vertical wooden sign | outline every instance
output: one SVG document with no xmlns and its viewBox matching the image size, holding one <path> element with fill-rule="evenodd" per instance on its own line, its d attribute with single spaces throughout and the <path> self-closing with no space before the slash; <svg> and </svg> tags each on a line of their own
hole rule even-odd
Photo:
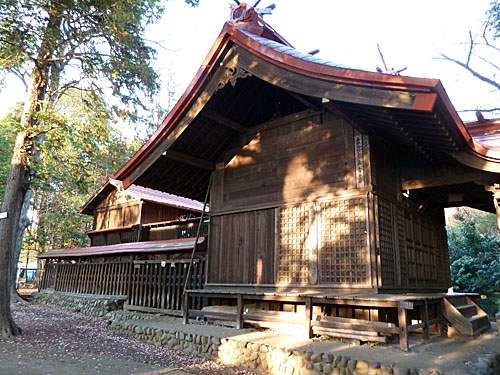
<svg viewBox="0 0 500 375">
<path fill-rule="evenodd" d="M 355 162 L 355 174 L 356 188 L 361 188 L 365 186 L 364 167 L 363 139 L 363 135 L 356 131 L 354 133 L 354 140 Z"/>
</svg>

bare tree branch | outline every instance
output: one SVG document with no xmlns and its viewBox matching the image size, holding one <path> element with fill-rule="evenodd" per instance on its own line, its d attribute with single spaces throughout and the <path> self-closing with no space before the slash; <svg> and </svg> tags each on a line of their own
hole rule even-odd
<svg viewBox="0 0 500 375">
<path fill-rule="evenodd" d="M 480 109 L 469 109 L 459 110 L 456 112 L 478 112 L 476 111 L 485 112 L 489 112 L 487 113 L 495 112 L 499 111 L 500 113 L 500 107 L 494 107 L 496 108 Z"/>
<path fill-rule="evenodd" d="M 454 63 L 460 66 L 468 71 L 475 77 L 493 86 L 497 89 L 500 90 L 500 84 L 489 78 L 479 73 L 475 70 L 470 67 L 469 65 L 458 60 L 450 57 L 444 54 L 441 54 L 443 60 L 446 60 Z"/>
</svg>

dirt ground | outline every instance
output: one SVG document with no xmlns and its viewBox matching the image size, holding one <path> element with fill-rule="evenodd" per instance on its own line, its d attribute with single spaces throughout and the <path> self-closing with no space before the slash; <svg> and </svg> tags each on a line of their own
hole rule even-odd
<svg viewBox="0 0 500 375">
<path fill-rule="evenodd" d="M 73 374 L 122 374 L 153 375 L 168 374 L 172 375 L 191 374 L 249 375 L 255 373 L 245 370 L 225 367 L 205 358 L 177 351 L 160 348 L 116 335 L 111 330 L 106 320 L 87 316 L 79 313 L 74 314 L 39 304 L 28 303 L 24 304 L 13 304 L 12 309 L 15 320 L 23 331 L 22 335 L 13 339 L 0 339 L 0 374 L 60 375 Z"/>
</svg>

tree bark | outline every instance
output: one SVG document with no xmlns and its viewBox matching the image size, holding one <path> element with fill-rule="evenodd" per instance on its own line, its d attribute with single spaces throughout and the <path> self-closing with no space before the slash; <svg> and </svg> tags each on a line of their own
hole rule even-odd
<svg viewBox="0 0 500 375">
<path fill-rule="evenodd" d="M 17 266 L 19 259 L 22 247 L 24 232 L 29 225 L 30 221 L 27 215 L 29 210 L 32 193 L 32 187 L 30 186 L 27 191 L 24 198 L 22 209 L 20 217 L 19 226 L 14 243 L 14 250 L 13 255 L 11 261 L 10 288 L 11 302 L 27 302 L 22 298 L 21 298 L 17 290 L 16 280 L 17 278 Z"/>
<path fill-rule="evenodd" d="M 53 8 L 49 13 L 49 17 L 31 76 L 31 81 L 20 124 L 20 131 L 17 136 L 13 151 L 8 179 L 6 183 L 2 212 L 8 212 L 7 219 L 0 220 L 0 334 L 4 337 L 11 337 L 21 334 L 20 330 L 12 319 L 10 308 L 11 298 L 10 298 L 12 274 L 16 270 L 12 270 L 15 243 L 18 233 L 22 209 L 26 194 L 30 187 L 30 159 L 33 155 L 33 148 L 39 122 L 37 115 L 43 111 L 43 105 L 47 92 L 47 87 L 52 65 L 48 60 L 52 57 L 55 52 L 60 36 L 60 28 L 62 20 L 62 14 Z"/>
<path fill-rule="evenodd" d="M 11 162 L 11 166 L 5 191 L 4 200 L 2 204 L 2 212 L 7 212 L 8 217 L 0 221 L 0 319 L 0 334 L 5 338 L 15 336 L 20 334 L 20 330 L 12 319 L 10 308 L 10 291 L 11 273 L 12 261 L 11 263 L 13 244 L 16 237 L 20 217 L 26 191 L 26 187 L 29 176 L 29 171 L 27 154 L 23 151 L 29 143 L 29 138 L 26 132 L 22 131 L 17 135 Z"/>
</svg>

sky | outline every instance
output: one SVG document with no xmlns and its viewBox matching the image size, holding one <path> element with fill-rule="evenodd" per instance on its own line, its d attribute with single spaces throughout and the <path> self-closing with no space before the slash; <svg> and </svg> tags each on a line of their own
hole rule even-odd
<svg viewBox="0 0 500 375">
<path fill-rule="evenodd" d="M 495 106 L 499 96 L 490 86 L 481 82 L 454 64 L 437 59 L 442 52 L 461 59 L 466 57 L 469 30 L 475 33 L 479 31 L 491 0 L 423 0 L 417 1 L 397 0 L 353 0 L 349 1 L 331 0 L 274 0 L 276 7 L 272 15 L 265 16 L 265 20 L 297 49 L 305 53 L 320 48 L 319 57 L 351 68 L 372 71 L 383 64 L 377 49 L 379 43 L 388 67 L 397 69 L 408 68 L 401 75 L 441 79 L 456 110 Z M 168 0 L 165 13 L 160 21 L 149 29 L 147 37 L 158 52 L 155 66 L 160 72 L 164 89 L 159 99 L 162 106 L 171 108 L 189 84 L 229 17 L 229 0 L 200 0 L 200 5 L 193 9 L 182 0 Z M 23 99 L 24 87 L 16 78 L 10 77 L 0 92 L 0 116 L 4 115 L 10 106 Z M 462 118 L 469 121 L 475 118 L 474 114 L 459 112 Z M 262 0 L 258 7 L 265 7 L 273 2 Z M 174 91 L 173 99 L 167 93 L 169 88 Z"/>
</svg>

